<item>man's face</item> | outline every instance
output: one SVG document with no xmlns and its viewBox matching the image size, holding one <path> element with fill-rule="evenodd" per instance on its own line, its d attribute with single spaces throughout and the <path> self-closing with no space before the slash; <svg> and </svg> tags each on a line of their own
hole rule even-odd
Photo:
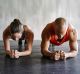
<svg viewBox="0 0 80 74">
<path fill-rule="evenodd" d="M 66 28 L 67 27 L 65 23 L 61 23 L 63 24 L 57 24 L 55 25 L 55 29 L 56 33 L 63 34 L 65 32 Z"/>
<path fill-rule="evenodd" d="M 23 33 L 18 32 L 20 33 L 15 33 L 11 35 L 11 37 L 12 39 L 17 41 L 18 40 L 21 38 L 22 34 Z"/>
</svg>

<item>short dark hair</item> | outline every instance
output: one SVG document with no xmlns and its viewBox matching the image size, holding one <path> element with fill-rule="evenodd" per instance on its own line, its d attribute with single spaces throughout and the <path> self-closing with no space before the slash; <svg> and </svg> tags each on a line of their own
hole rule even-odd
<svg viewBox="0 0 80 74">
<path fill-rule="evenodd" d="M 60 17 L 56 19 L 55 22 L 57 24 L 61 24 L 66 22 L 65 18 Z"/>
<path fill-rule="evenodd" d="M 10 28 L 11 34 L 18 33 L 16 32 L 21 32 L 21 27 L 22 25 L 19 19 L 14 19 L 12 23 L 11 21 Z"/>
</svg>

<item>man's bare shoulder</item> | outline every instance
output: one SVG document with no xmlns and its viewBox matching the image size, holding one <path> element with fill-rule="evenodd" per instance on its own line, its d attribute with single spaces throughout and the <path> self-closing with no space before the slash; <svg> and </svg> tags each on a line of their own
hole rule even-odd
<svg viewBox="0 0 80 74">
<path fill-rule="evenodd" d="M 49 39 L 51 35 L 51 31 L 53 28 L 53 23 L 48 23 L 44 29 L 43 30 L 41 35 L 42 39 L 44 39 L 48 38 Z"/>
<path fill-rule="evenodd" d="M 44 28 L 42 32 L 46 32 L 50 30 L 51 30 L 52 26 L 53 28 L 53 23 L 48 23 Z"/>
<path fill-rule="evenodd" d="M 48 29 L 52 27 L 54 24 L 54 22 L 50 23 L 48 23 L 44 29 Z"/>
</svg>

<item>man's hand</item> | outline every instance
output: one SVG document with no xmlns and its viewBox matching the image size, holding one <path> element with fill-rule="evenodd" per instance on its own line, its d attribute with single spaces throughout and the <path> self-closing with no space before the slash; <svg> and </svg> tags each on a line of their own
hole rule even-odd
<svg viewBox="0 0 80 74">
<path fill-rule="evenodd" d="M 54 61 L 59 60 L 65 60 L 67 57 L 67 53 L 64 53 L 66 52 L 59 50 L 61 51 L 54 51 L 52 54 L 51 59 L 56 60 Z"/>
<path fill-rule="evenodd" d="M 61 60 L 65 60 L 67 58 L 67 54 L 63 51 L 60 51 L 60 58 Z"/>
<path fill-rule="evenodd" d="M 51 59 L 55 60 L 59 60 L 60 58 L 60 51 L 54 51 L 52 54 L 51 52 L 52 56 L 51 54 Z"/>
<path fill-rule="evenodd" d="M 59 60 L 60 58 L 60 51 L 55 51 L 54 54 L 54 60 Z"/>
</svg>

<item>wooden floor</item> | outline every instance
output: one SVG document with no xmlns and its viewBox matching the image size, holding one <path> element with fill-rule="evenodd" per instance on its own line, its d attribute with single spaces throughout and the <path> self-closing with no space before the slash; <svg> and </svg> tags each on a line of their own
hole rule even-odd
<svg viewBox="0 0 80 74">
<path fill-rule="evenodd" d="M 68 59 L 65 61 L 55 61 L 44 58 L 42 56 L 40 52 L 40 41 L 34 41 L 32 55 L 30 56 L 25 57 L 21 57 L 18 59 L 10 59 L 10 58 L 5 56 L 4 52 L 3 43 L 4 42 L 0 41 L 0 74 L 80 74 L 80 54 L 78 54 L 79 55 L 75 58 Z M 54 48 L 58 50 L 61 49 L 67 51 L 69 50 L 68 43 L 64 43 L 66 44 L 56 47 Z M 17 42 L 11 42 L 11 48 L 18 49 L 18 47 Z M 79 45 L 79 49 L 80 47 L 80 41 L 78 41 Z M 80 49 L 79 52 L 80 53 Z"/>
</svg>

